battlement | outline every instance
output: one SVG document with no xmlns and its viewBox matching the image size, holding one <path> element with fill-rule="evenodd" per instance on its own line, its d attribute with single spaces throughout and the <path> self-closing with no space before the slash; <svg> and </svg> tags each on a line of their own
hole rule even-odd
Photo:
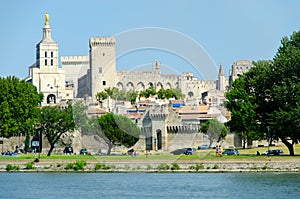
<svg viewBox="0 0 300 199">
<path fill-rule="evenodd" d="M 115 47 L 115 38 L 113 37 L 91 37 L 89 41 L 90 48 L 95 47 Z"/>
<path fill-rule="evenodd" d="M 89 64 L 89 57 L 87 56 L 62 56 L 61 59 L 61 64 L 64 65 L 74 65 L 85 64 Z"/>
<path fill-rule="evenodd" d="M 199 131 L 200 130 L 198 125 L 179 125 L 175 126 L 167 126 L 167 132 L 170 134 L 177 134 L 194 133 L 198 133 Z"/>
</svg>

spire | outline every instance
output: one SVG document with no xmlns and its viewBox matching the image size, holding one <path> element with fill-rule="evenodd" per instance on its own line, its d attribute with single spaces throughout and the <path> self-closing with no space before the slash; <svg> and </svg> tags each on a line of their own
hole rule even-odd
<svg viewBox="0 0 300 199">
<path fill-rule="evenodd" d="M 219 72 L 219 76 L 224 76 L 224 73 L 223 68 L 221 63 L 220 65 Z"/>
<path fill-rule="evenodd" d="M 49 16 L 48 12 L 46 12 L 45 17 L 45 25 L 43 29 L 43 38 L 41 42 L 55 42 L 52 40 L 51 33 L 51 28 L 49 24 Z"/>
</svg>

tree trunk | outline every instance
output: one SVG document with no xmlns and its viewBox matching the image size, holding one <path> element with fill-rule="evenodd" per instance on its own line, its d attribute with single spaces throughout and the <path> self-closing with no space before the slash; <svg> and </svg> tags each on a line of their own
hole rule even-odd
<svg viewBox="0 0 300 199">
<path fill-rule="evenodd" d="M 247 141 L 246 134 L 244 133 L 242 133 L 243 147 L 244 150 L 246 147 L 246 139 Z"/>
<path fill-rule="evenodd" d="M 291 143 L 287 141 L 288 140 L 284 138 L 280 138 L 282 142 L 286 145 L 289 151 L 290 155 L 290 156 L 294 156 L 295 155 L 294 152 L 294 148 L 292 143 L 291 145 Z"/>
<path fill-rule="evenodd" d="M 51 154 L 54 148 L 54 145 L 50 145 L 50 150 L 48 152 L 47 156 L 51 156 Z"/>
<path fill-rule="evenodd" d="M 107 155 L 110 155 L 112 147 L 115 146 L 111 143 L 109 144 L 108 145 L 108 150 Z"/>
<path fill-rule="evenodd" d="M 209 139 L 209 148 L 210 148 L 213 142 L 213 139 Z"/>
</svg>

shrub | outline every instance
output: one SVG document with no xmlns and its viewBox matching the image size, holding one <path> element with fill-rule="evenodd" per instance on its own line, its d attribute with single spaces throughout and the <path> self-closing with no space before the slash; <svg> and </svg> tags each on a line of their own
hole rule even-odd
<svg viewBox="0 0 300 199">
<path fill-rule="evenodd" d="M 20 170 L 20 166 L 19 165 L 15 165 L 14 167 L 14 171 L 15 170 L 19 171 Z"/>
<path fill-rule="evenodd" d="M 13 165 L 9 164 L 6 166 L 6 170 L 9 171 L 13 170 Z"/>
<path fill-rule="evenodd" d="M 80 170 L 84 170 L 85 165 L 86 167 L 86 162 L 82 160 L 83 161 L 76 161 L 76 162 L 73 167 L 74 170 L 76 171 Z"/>
<path fill-rule="evenodd" d="M 68 163 L 65 168 L 66 170 L 73 169 L 74 163 Z"/>
<path fill-rule="evenodd" d="M 18 170 L 16 171 L 20 170 L 20 166 L 18 165 L 14 165 L 8 164 L 6 167 L 6 168 L 7 171 Z"/>
<path fill-rule="evenodd" d="M 112 168 L 114 166 L 102 164 L 101 163 L 97 163 L 95 166 L 95 170 L 100 170 L 100 169 L 104 170 L 108 170 Z"/>
<path fill-rule="evenodd" d="M 219 165 L 215 164 L 212 169 L 219 169 Z"/>
<path fill-rule="evenodd" d="M 202 163 L 198 164 L 196 164 L 195 168 L 197 172 L 199 169 L 204 169 L 204 164 Z"/>
<path fill-rule="evenodd" d="M 102 168 L 102 164 L 98 163 L 96 163 L 95 168 L 96 171 Z"/>
<path fill-rule="evenodd" d="M 152 166 L 148 164 L 147 166 L 147 170 L 150 170 L 154 168 Z"/>
<path fill-rule="evenodd" d="M 181 169 L 179 165 L 177 164 L 179 163 L 172 163 L 171 170 L 180 170 Z"/>
<path fill-rule="evenodd" d="M 31 161 L 29 164 L 28 162 L 25 166 L 26 169 L 33 169 L 33 163 Z"/>
<path fill-rule="evenodd" d="M 191 170 L 192 170 L 196 169 L 196 166 L 192 165 L 191 164 L 188 168 Z"/>
<path fill-rule="evenodd" d="M 169 170 L 169 165 L 168 165 L 165 163 L 160 163 L 157 168 L 160 170 Z"/>
<path fill-rule="evenodd" d="M 105 165 L 103 169 L 106 170 L 110 170 L 108 169 L 114 168 L 112 165 Z"/>
</svg>

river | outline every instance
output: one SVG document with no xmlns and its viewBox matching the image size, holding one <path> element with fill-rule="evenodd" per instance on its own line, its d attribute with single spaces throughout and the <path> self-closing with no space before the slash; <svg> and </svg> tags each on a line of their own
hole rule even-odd
<svg viewBox="0 0 300 199">
<path fill-rule="evenodd" d="M 88 199 L 93 198 L 155 198 L 157 199 L 164 198 L 241 198 L 245 199 L 248 198 L 299 198 L 300 194 L 300 173 L 208 173 L 136 173 L 0 173 L 0 189 L 1 191 L 0 198 L 44 199 L 49 198 L 84 198 Z"/>
</svg>

